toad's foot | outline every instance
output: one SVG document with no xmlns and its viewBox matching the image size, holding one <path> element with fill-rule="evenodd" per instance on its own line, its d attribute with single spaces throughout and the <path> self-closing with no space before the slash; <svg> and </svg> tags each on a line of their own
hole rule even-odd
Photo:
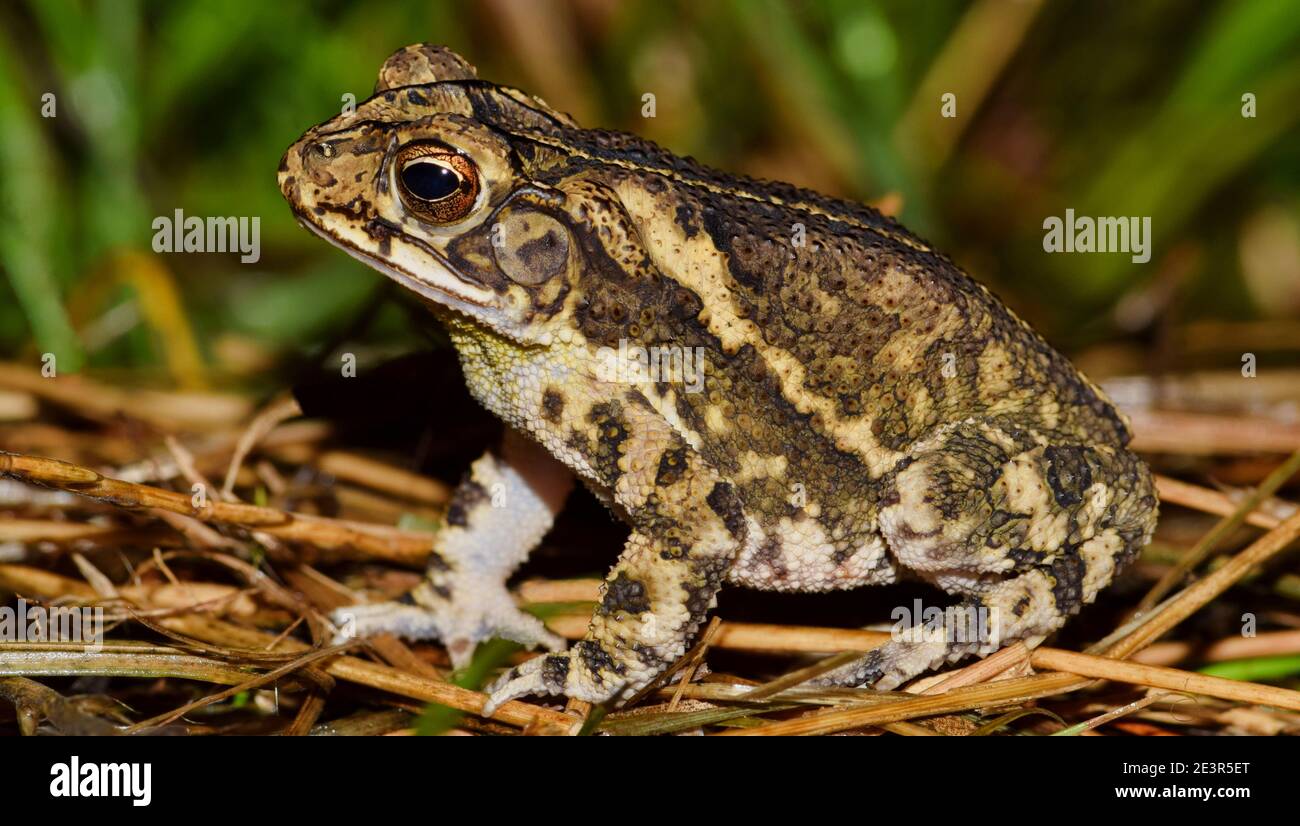
<svg viewBox="0 0 1300 826">
<path fill-rule="evenodd" d="M 507 579 L 548 530 L 572 484 L 572 473 L 538 446 L 507 429 L 499 450 L 490 451 L 473 464 L 450 501 L 444 526 L 436 534 L 424 581 L 398 601 L 341 608 L 331 618 L 340 629 L 339 640 L 387 632 L 409 639 L 440 639 L 447 647 L 454 667 L 467 665 L 477 644 L 495 636 L 556 651 L 564 648 L 564 640 L 547 630 L 540 620 L 518 609 L 506 588 Z"/>
<path fill-rule="evenodd" d="M 504 703 L 525 695 L 546 696 L 562 695 L 595 704 L 622 699 L 634 685 L 612 673 L 617 667 L 597 642 L 584 639 L 565 652 L 535 657 L 508 671 L 488 689 L 489 698 L 483 709 L 483 716 L 489 717 Z"/>
<path fill-rule="evenodd" d="M 504 588 L 498 583 L 483 584 L 476 588 L 463 585 L 456 590 L 457 598 L 449 601 L 438 597 L 427 581 L 398 601 L 344 607 L 333 612 L 329 618 L 339 629 L 335 642 L 382 633 L 391 633 L 410 640 L 437 639 L 445 644 L 455 668 L 467 665 L 477 644 L 495 637 L 514 641 L 531 648 L 538 646 L 554 651 L 562 650 L 567 643 L 564 639 L 546 629 L 541 620 L 519 609 Z"/>
</svg>

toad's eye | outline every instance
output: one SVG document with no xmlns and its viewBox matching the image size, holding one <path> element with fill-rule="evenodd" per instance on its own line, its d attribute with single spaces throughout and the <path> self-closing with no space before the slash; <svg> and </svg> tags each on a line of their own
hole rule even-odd
<svg viewBox="0 0 1300 826">
<path fill-rule="evenodd" d="M 404 203 L 409 210 L 424 220 L 440 224 L 451 223 L 463 219 L 473 208 L 479 192 L 479 180 L 477 170 L 470 159 L 446 147 L 434 144 L 421 143 L 408 145 L 400 150 L 396 162 L 398 188 Z"/>
<path fill-rule="evenodd" d="M 406 164 L 401 173 L 403 187 L 407 193 L 423 201 L 438 201 L 450 196 L 460 189 L 461 178 L 452 168 L 435 161 L 417 160 Z"/>
</svg>

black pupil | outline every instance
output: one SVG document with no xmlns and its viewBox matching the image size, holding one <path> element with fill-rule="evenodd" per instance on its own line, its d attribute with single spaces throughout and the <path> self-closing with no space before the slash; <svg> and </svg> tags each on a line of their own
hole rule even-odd
<svg viewBox="0 0 1300 826">
<path fill-rule="evenodd" d="M 443 199 L 456 192 L 460 185 L 460 180 L 456 173 L 441 164 L 426 161 L 411 163 L 404 167 L 401 173 L 402 183 L 409 193 L 422 200 L 433 201 Z"/>
</svg>

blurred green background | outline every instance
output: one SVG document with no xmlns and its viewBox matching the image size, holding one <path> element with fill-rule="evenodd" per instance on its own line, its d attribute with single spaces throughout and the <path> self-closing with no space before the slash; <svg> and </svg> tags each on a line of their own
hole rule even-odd
<svg viewBox="0 0 1300 826">
<path fill-rule="evenodd" d="M 478 66 L 481 77 L 527 89 L 589 125 L 630 130 L 721 168 L 796 183 L 885 206 L 992 288 L 1054 341 L 1103 373 L 1238 365 L 1242 351 L 1268 349 L 1296 357 L 1300 337 L 1300 4 L 1275 0 L 1113 2 L 781 0 L 530 0 L 374 2 L 267 2 L 2 0 L 0 12 L 0 357 L 36 365 L 41 353 L 56 353 L 61 372 L 86 366 L 176 387 L 276 386 L 290 367 L 350 337 L 372 358 L 425 345 L 419 322 L 389 297 L 387 281 L 296 227 L 274 184 L 279 157 L 300 132 L 339 111 L 348 92 L 364 100 L 383 59 L 401 45 L 423 40 L 448 43 Z M 1069 208 L 1084 216 L 1151 216 L 1154 239 L 1150 263 L 1134 265 L 1125 254 L 1049 255 L 1042 250 L 1043 220 Z M 180 208 L 188 215 L 260 217 L 262 258 L 242 265 L 237 254 L 153 254 L 151 221 Z M 943 94 L 956 95 L 957 118 L 939 117 Z M 656 118 L 640 116 L 646 92 L 656 94 Z M 1246 93 L 1256 96 L 1256 117 L 1242 117 Z M 54 94 L 55 117 L 41 116 L 45 94 Z"/>
</svg>

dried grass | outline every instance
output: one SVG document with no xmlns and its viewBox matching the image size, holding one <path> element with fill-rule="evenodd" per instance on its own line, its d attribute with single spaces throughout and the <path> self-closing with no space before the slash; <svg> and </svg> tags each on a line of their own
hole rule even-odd
<svg viewBox="0 0 1300 826">
<path fill-rule="evenodd" d="M 1183 537 L 1172 560 L 1150 553 L 1134 576 L 1151 579 L 1147 597 L 1114 614 L 1111 634 L 1084 650 L 1018 643 L 982 660 L 922 678 L 899 692 L 810 688 L 804 681 L 890 639 L 886 631 L 714 620 L 682 659 L 625 707 L 603 716 L 585 704 L 506 703 L 487 721 L 478 718 L 486 697 L 447 671 L 447 657 L 436 644 L 411 646 L 389 637 L 333 648 L 324 613 L 357 597 L 332 575 L 360 568 L 375 591 L 398 592 L 413 575 L 383 572 L 418 567 L 431 547 L 430 533 L 393 527 L 396 513 L 439 513 L 449 499 L 448 483 L 333 446 L 329 426 L 297 420 L 298 406 L 283 398 L 255 416 L 241 399 L 188 394 L 139 394 L 83 378 L 47 380 L 15 365 L 0 365 L 0 390 L 33 403 L 12 408 L 27 413 L 0 428 L 0 475 L 21 484 L 0 486 L 0 547 L 19 548 L 24 560 L 0 564 L 0 590 L 39 604 L 99 606 L 113 625 L 109 640 L 98 651 L 61 643 L 0 643 L 0 696 L 16 709 L 12 725 L 24 734 L 43 726 L 80 733 L 135 733 L 177 728 L 192 733 L 247 731 L 252 717 L 269 733 L 392 733 L 423 725 L 412 713 L 428 702 L 461 712 L 448 723 L 462 732 L 504 734 L 663 734 L 688 731 L 747 736 L 850 732 L 920 736 L 939 735 L 1300 732 L 1300 693 L 1295 673 L 1267 683 L 1199 672 L 1208 663 L 1237 665 L 1300 654 L 1300 612 L 1279 586 L 1258 635 L 1225 634 L 1209 641 L 1187 629 L 1187 620 L 1212 605 L 1236 606 L 1261 578 L 1278 583 L 1291 575 L 1276 563 L 1300 538 L 1300 511 L 1278 494 L 1300 466 L 1300 450 L 1284 462 L 1275 453 L 1298 447 L 1292 430 L 1237 418 L 1234 441 L 1217 419 L 1143 411 L 1136 443 L 1153 450 L 1197 439 L 1192 455 L 1234 456 L 1246 451 L 1270 451 L 1255 490 L 1217 490 L 1166 475 L 1158 478 L 1163 518 Z M 519 584 L 516 597 L 567 638 L 583 635 L 599 581 L 534 579 Z M 334 480 L 338 515 L 284 508 L 296 478 L 325 473 Z M 64 697 L 59 677 L 110 676 L 106 697 Z M 480 678 L 525 654 L 497 651 L 503 659 L 479 661 Z M 720 650 L 735 673 L 716 673 L 707 666 Z M 1222 517 L 1207 529 L 1198 513 Z M 266 504 L 240 501 L 260 490 Z M 49 496 L 40 487 L 77 496 Z"/>
</svg>

